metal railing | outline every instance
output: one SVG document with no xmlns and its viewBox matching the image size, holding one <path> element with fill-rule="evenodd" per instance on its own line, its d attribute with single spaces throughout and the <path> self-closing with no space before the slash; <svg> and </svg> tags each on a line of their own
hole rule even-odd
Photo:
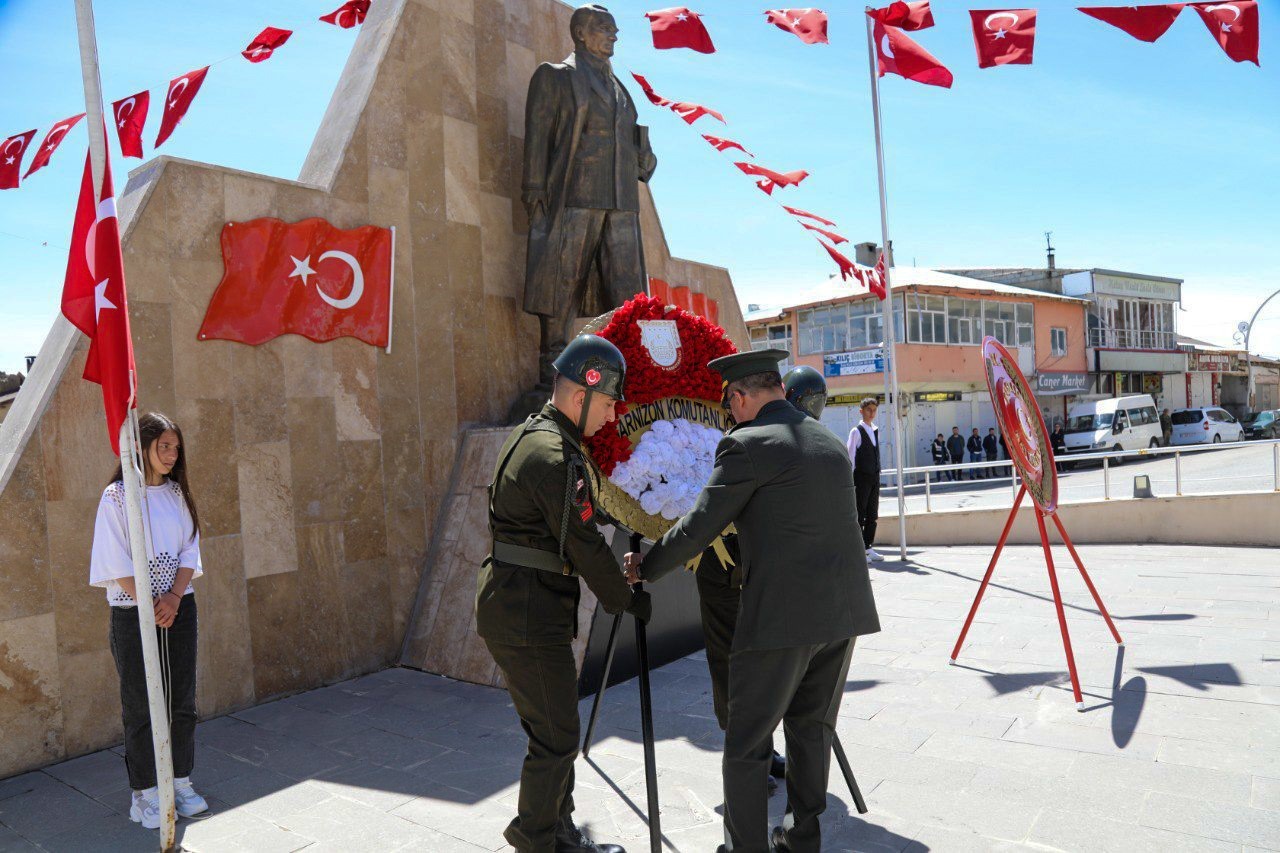
<svg viewBox="0 0 1280 853">
<path fill-rule="evenodd" d="M 1111 500 L 1111 471 L 1113 462 L 1142 459 L 1147 460 L 1170 456 L 1174 457 L 1175 496 L 1183 497 L 1182 455 L 1214 451 L 1231 451 L 1248 450 L 1270 446 L 1272 459 L 1272 490 L 1280 493 L 1280 440 L 1257 440 L 1225 444 L 1181 445 L 1116 452 L 1078 453 L 1063 454 L 1056 457 L 1061 476 L 1061 466 L 1084 462 L 1100 461 L 1103 475 L 1103 500 Z M 1011 460 L 963 462 L 903 468 L 904 491 L 923 489 L 926 512 L 932 512 L 932 486 L 965 481 L 935 479 L 939 473 L 1007 469 L 1008 473 L 989 478 L 970 480 L 966 482 L 988 484 L 1009 479 L 1012 494 L 1016 498 L 1019 476 Z M 896 470 L 884 469 L 881 474 L 889 481 L 885 488 L 896 488 Z M 910 482 L 923 474 L 923 482 Z"/>
<path fill-rule="evenodd" d="M 1117 329 L 1102 329 L 1094 328 L 1088 330 L 1089 347 L 1125 349 L 1177 350 L 1176 333 L 1169 331 Z"/>
</svg>

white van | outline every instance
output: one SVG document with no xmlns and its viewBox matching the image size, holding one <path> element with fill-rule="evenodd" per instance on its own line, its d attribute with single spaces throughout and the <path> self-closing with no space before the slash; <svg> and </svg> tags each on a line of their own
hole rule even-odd
<svg viewBox="0 0 1280 853">
<path fill-rule="evenodd" d="M 1157 447 L 1161 444 L 1162 433 L 1158 413 L 1153 398 L 1149 395 L 1133 395 L 1122 397 L 1083 402 L 1071 408 L 1064 430 L 1066 454 L 1123 450 L 1127 451 Z"/>
</svg>

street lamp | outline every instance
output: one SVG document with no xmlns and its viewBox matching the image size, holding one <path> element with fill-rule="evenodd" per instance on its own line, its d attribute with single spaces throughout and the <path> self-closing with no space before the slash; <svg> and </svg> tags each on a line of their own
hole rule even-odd
<svg viewBox="0 0 1280 853">
<path fill-rule="evenodd" d="M 1251 413 L 1254 409 L 1254 390 L 1252 364 L 1249 352 L 1249 346 L 1251 330 L 1263 308 L 1274 298 L 1280 294 L 1280 288 L 1267 297 L 1258 307 L 1249 321 L 1240 323 L 1236 334 L 1234 338 L 1239 341 L 1243 335 L 1243 344 L 1245 351 L 1247 370 L 1246 401 L 1246 409 Z"/>
</svg>

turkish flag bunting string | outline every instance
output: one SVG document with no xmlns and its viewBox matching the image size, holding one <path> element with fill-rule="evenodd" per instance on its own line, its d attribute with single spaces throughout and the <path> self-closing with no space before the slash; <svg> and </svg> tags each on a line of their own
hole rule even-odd
<svg viewBox="0 0 1280 853">
<path fill-rule="evenodd" d="M 23 159 L 32 139 L 36 133 L 36 128 L 26 132 L 8 137 L 0 146 L 0 190 L 16 188 L 20 185 L 20 172 Z"/>
<path fill-rule="evenodd" d="M 650 102 L 657 106 L 669 108 L 679 116 L 688 124 L 692 125 L 700 118 L 708 115 L 723 123 L 727 123 L 723 115 L 717 111 L 701 105 L 688 102 L 676 102 L 659 95 L 642 75 L 632 72 L 632 76 L 640 86 L 646 97 Z"/>
<path fill-rule="evenodd" d="M 113 102 L 113 114 L 121 151 L 124 157 L 143 158 L 142 134 L 149 109 L 149 91 L 144 90 L 129 97 Z"/>
<path fill-rule="evenodd" d="M 1188 3 L 1199 15 L 1224 52 L 1235 62 L 1252 62 L 1258 66 L 1259 36 L 1259 13 L 1257 0 L 1238 0 L 1227 3 Z"/>
<path fill-rule="evenodd" d="M 873 34 L 877 52 L 879 76 L 883 77 L 887 73 L 897 74 L 907 79 L 924 84 L 950 88 L 953 82 L 953 75 L 941 62 L 897 27 L 886 25 L 876 21 Z"/>
<path fill-rule="evenodd" d="M 715 49 L 710 36 L 698 14 L 684 6 L 648 12 L 644 15 L 650 23 L 654 49 L 667 49 L 686 48 L 705 54 L 715 53 Z"/>
<path fill-rule="evenodd" d="M 812 213 L 793 207 L 783 205 L 783 209 L 795 216 L 808 218 L 832 227 L 836 226 L 835 222 Z"/>
<path fill-rule="evenodd" d="M 165 98 L 165 106 L 160 129 L 154 147 L 159 147 L 170 137 L 184 116 L 202 85 L 209 69 L 209 65 L 203 68 L 190 72 L 171 81 Z"/>
<path fill-rule="evenodd" d="M 1144 42 L 1154 42 L 1170 28 L 1185 5 L 1180 3 L 1143 6 L 1096 7 L 1077 7 L 1080 12 L 1109 24 Z"/>
<path fill-rule="evenodd" d="M 751 158 L 755 156 L 738 142 L 728 139 L 707 134 L 702 134 L 702 138 L 714 147 L 718 151 L 724 151 L 730 149 L 736 149 L 741 151 Z"/>
<path fill-rule="evenodd" d="M 885 299 L 887 295 L 885 284 L 885 268 L 884 253 L 880 252 L 875 268 L 867 268 L 859 266 L 855 267 L 855 273 L 861 282 L 874 294 L 881 300 Z"/>
<path fill-rule="evenodd" d="M 242 223 L 230 222 L 222 229 L 221 242 L 225 273 L 212 297 L 198 335 L 199 339 L 226 339 L 256 345 L 286 333 L 299 334 L 319 343 L 348 335 L 378 347 L 388 345 L 392 265 L 392 230 L 371 225 L 349 230 L 339 229 L 318 217 L 291 224 L 269 217 Z"/>
<path fill-rule="evenodd" d="M 836 245 L 848 242 L 848 239 L 835 232 L 827 230 L 811 224 L 802 222 L 801 225 L 806 229 L 819 234 L 826 238 Z"/>
<path fill-rule="evenodd" d="M 83 378 L 101 385 L 109 444 L 118 456 L 120 428 L 128 412 L 136 404 L 133 378 L 135 366 L 129 321 L 120 235 L 112 184 L 109 157 L 105 162 L 100 201 L 95 202 L 91 161 L 87 155 L 74 221 L 61 305 L 63 315 L 91 339 Z"/>
<path fill-rule="evenodd" d="M 818 8 L 797 9 L 769 10 L 765 12 L 766 22 L 772 24 L 785 31 L 793 34 L 806 44 L 829 44 L 827 32 L 828 26 L 828 17 L 826 12 Z"/>
<path fill-rule="evenodd" d="M 371 0 L 347 0 L 342 6 L 330 13 L 319 18 L 320 21 L 334 25 L 344 29 L 350 29 L 363 23 L 371 5 Z"/>
<path fill-rule="evenodd" d="M 1004 10 L 970 10 L 974 41 L 980 68 L 1012 64 L 1032 64 L 1036 18 L 1036 9 L 1008 9 Z"/>
<path fill-rule="evenodd" d="M 282 46 L 289 38 L 293 34 L 292 31 L 268 26 L 259 33 L 241 54 L 251 63 L 258 63 L 270 58 L 276 49 Z"/>
<path fill-rule="evenodd" d="M 63 120 L 54 125 L 48 132 L 41 143 L 23 179 L 28 178 L 37 171 L 46 166 L 68 132 L 85 116 L 84 112 Z"/>
<path fill-rule="evenodd" d="M 896 0 L 888 6 L 868 11 L 867 14 L 879 23 L 909 31 L 925 29 L 934 26 L 929 0 L 917 0 L 917 2 L 903 2 L 903 0 Z"/>
<path fill-rule="evenodd" d="M 779 186 L 797 186 L 810 174 L 805 170 L 797 170 L 785 173 L 781 173 L 756 164 L 740 161 L 733 164 L 746 174 L 765 178 Z"/>
</svg>

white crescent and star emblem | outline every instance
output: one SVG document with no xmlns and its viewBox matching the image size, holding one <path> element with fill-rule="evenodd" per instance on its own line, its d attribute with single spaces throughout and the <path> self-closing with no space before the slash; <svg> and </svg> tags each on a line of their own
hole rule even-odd
<svg viewBox="0 0 1280 853">
<path fill-rule="evenodd" d="M 1229 23 L 1224 21 L 1219 24 L 1223 32 L 1232 32 L 1232 24 L 1241 17 L 1241 12 L 1237 5 L 1231 4 L 1219 4 L 1204 7 L 1204 12 L 1208 13 L 1212 13 L 1217 10 L 1228 10 L 1234 13 L 1234 16 Z"/>
<path fill-rule="evenodd" d="M 109 283 L 110 279 L 105 279 L 96 285 L 94 290 L 95 296 L 95 325 L 99 322 L 100 313 L 102 309 L 115 309 L 119 307 L 108 300 L 105 295 L 105 290 Z"/>
<path fill-rule="evenodd" d="M 355 306 L 362 297 L 364 289 L 364 278 L 363 271 L 358 260 L 348 252 L 337 250 L 329 250 L 319 256 L 317 263 L 332 258 L 343 262 L 352 270 L 353 278 L 350 292 L 345 298 L 335 299 L 317 284 L 316 290 L 321 299 L 334 308 L 340 310 L 346 310 Z M 307 283 L 307 277 L 317 273 L 310 265 L 311 259 L 309 255 L 302 259 L 290 256 L 295 266 L 289 277 L 301 277 L 304 287 Z"/>
<path fill-rule="evenodd" d="M 342 16 L 351 12 L 352 11 L 345 7 L 340 9 L 335 17 L 335 24 L 342 28 L 348 28 L 342 24 Z"/>
<path fill-rule="evenodd" d="M 987 16 L 984 22 L 984 28 L 991 30 L 992 21 L 1001 18 L 1007 18 L 1011 20 L 1011 26 L 1016 26 L 1019 22 L 1019 18 L 1014 12 L 996 12 Z M 994 31 L 994 38 L 998 39 L 1002 39 L 1006 37 L 1008 31 L 1002 27 Z"/>
<path fill-rule="evenodd" d="M 677 14 L 676 20 L 680 22 L 686 21 L 688 20 L 688 16 L 682 12 Z"/>
<path fill-rule="evenodd" d="M 259 46 L 248 52 L 253 57 L 258 57 L 265 53 L 270 54 L 273 49 L 263 46 Z"/>
<path fill-rule="evenodd" d="M 7 140 L 2 149 L 0 147 L 0 153 L 8 154 L 10 146 L 17 142 L 18 148 L 17 154 L 21 154 L 25 146 L 25 139 L 21 135 Z"/>
<path fill-rule="evenodd" d="M 881 51 L 884 56 L 890 59 L 894 59 L 895 56 L 890 46 L 889 36 L 886 32 L 882 37 L 881 44 Z"/>
<path fill-rule="evenodd" d="M 45 147 L 46 151 L 52 152 L 57 146 L 64 135 L 69 131 L 69 125 L 56 125 L 50 132 Z"/>
<path fill-rule="evenodd" d="M 84 248 L 86 264 L 92 275 L 96 259 L 96 236 L 97 228 L 106 220 L 117 216 L 116 206 L 114 197 L 107 197 L 100 202 L 96 211 L 95 221 L 90 225 L 85 236 Z M 108 303 L 108 307 L 117 307 Z"/>
<path fill-rule="evenodd" d="M 188 78 L 184 76 L 174 83 L 169 92 L 169 107 L 173 108 L 177 107 L 175 101 L 178 97 L 185 89 L 189 84 Z"/>
<path fill-rule="evenodd" d="M 136 101 L 134 97 L 130 97 L 121 103 L 116 114 L 119 121 L 119 127 L 123 129 L 127 122 L 127 117 L 131 115 L 136 105 Z"/>
</svg>

